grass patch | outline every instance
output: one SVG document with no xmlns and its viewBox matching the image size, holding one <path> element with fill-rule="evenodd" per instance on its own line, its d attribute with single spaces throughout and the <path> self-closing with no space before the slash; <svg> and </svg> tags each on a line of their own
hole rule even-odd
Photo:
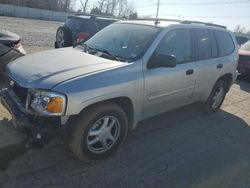
<svg viewBox="0 0 250 188">
<path fill-rule="evenodd" d="M 4 171 L 8 169 L 10 161 L 14 160 L 15 159 L 25 153 L 26 151 L 25 145 L 9 145 L 11 146 L 2 147 L 4 148 L 0 149 L 0 171 Z"/>
</svg>

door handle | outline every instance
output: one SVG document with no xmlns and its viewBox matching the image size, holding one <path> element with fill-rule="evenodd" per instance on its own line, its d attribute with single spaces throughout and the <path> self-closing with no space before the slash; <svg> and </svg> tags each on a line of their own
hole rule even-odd
<svg viewBox="0 0 250 188">
<path fill-rule="evenodd" d="M 194 72 L 194 70 L 192 69 L 190 69 L 186 71 L 186 75 L 192 75 Z"/>
<path fill-rule="evenodd" d="M 217 69 L 219 69 L 223 68 L 223 64 L 218 64 L 217 67 Z"/>
</svg>

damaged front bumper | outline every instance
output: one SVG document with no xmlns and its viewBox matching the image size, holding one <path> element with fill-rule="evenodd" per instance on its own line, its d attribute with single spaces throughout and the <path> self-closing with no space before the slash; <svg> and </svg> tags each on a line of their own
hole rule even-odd
<svg viewBox="0 0 250 188">
<path fill-rule="evenodd" d="M 15 96 L 11 90 L 3 89 L 5 90 L 0 91 L 0 101 L 3 106 L 9 111 L 12 116 L 12 119 L 14 127 L 18 128 L 19 127 L 33 127 L 33 126 L 29 121 L 29 112 L 22 106 L 21 102 L 19 102 L 17 97 L 15 97 Z"/>
<path fill-rule="evenodd" d="M 11 89 L 5 89 L 0 91 L 0 101 L 3 106 L 9 111 L 12 116 L 12 118 L 13 124 L 15 128 L 26 128 L 30 129 L 33 133 L 41 135 L 44 137 L 50 138 L 55 137 L 59 138 L 64 141 L 65 141 L 65 132 L 64 127 L 66 127 L 61 124 L 61 118 L 59 117 L 45 117 L 39 116 L 35 114 L 31 111 L 25 108 L 25 106 L 23 103 L 15 94 Z"/>
</svg>

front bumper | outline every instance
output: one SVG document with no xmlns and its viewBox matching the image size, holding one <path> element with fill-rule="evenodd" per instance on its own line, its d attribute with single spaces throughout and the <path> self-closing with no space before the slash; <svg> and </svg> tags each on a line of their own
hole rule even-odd
<svg viewBox="0 0 250 188">
<path fill-rule="evenodd" d="M 11 90 L 6 90 L 8 89 L 0 91 L 0 101 L 3 106 L 9 111 L 12 116 L 12 119 L 14 127 L 33 127 L 33 126 L 29 121 L 30 116 L 23 106 L 22 105 L 18 100 L 17 98 L 14 98 L 13 93 L 12 95 Z"/>
<path fill-rule="evenodd" d="M 64 127 L 61 125 L 61 121 L 60 117 L 46 117 L 38 116 L 32 113 L 32 111 L 27 110 L 23 104 L 11 89 L 0 90 L 0 101 L 3 106 L 9 111 L 12 116 L 12 121 L 15 128 L 30 128 L 31 132 L 39 133 L 40 134 L 46 137 L 55 137 L 59 138 L 64 141 L 65 139 Z"/>
</svg>

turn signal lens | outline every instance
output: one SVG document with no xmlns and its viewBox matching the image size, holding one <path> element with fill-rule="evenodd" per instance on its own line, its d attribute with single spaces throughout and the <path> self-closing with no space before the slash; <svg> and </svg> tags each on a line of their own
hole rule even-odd
<svg viewBox="0 0 250 188">
<path fill-rule="evenodd" d="M 47 112 L 52 113 L 62 113 L 63 111 L 64 100 L 62 98 L 58 97 L 53 97 L 51 98 L 50 99 L 50 100 L 47 106 Z"/>
</svg>

